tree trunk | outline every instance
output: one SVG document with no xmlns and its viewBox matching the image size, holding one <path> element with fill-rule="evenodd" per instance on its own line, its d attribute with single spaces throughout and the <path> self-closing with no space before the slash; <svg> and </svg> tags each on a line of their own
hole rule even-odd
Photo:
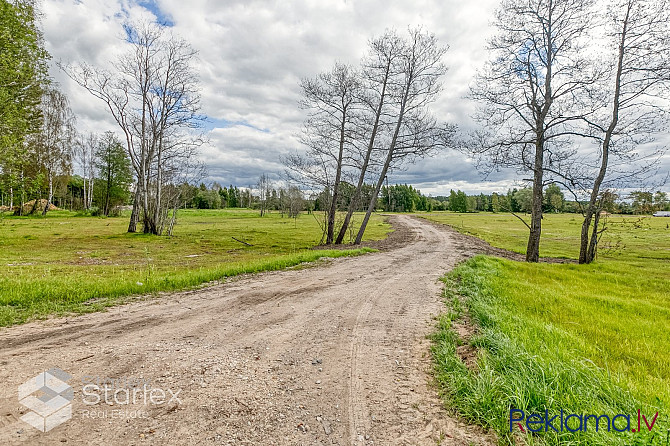
<svg viewBox="0 0 670 446">
<path fill-rule="evenodd" d="M 374 144 L 378 130 L 380 118 L 384 103 L 385 93 L 387 85 L 388 74 L 391 66 L 387 64 L 386 75 L 382 88 L 379 105 L 376 111 L 375 120 L 367 149 L 366 156 L 361 170 L 357 187 L 351 200 L 348 207 L 347 213 L 335 243 L 337 244 L 341 244 L 346 234 L 351 218 L 360 198 L 365 177 L 373 149 L 374 149 Z"/>
<path fill-rule="evenodd" d="M 383 183 L 385 177 L 388 171 L 389 166 L 392 159 L 392 149 L 390 149 L 382 171 L 374 190 L 367 210 L 358 232 L 355 240 L 354 244 L 359 245 L 362 241 L 363 236 L 371 215 L 375 208 L 378 195 Z"/>
<path fill-rule="evenodd" d="M 48 210 L 53 198 L 53 179 L 51 174 L 48 174 L 49 180 L 48 178 L 49 186 L 49 191 L 47 201 L 44 207 L 42 214 L 44 216 L 47 214 Z M 37 200 L 36 198 L 36 202 L 37 204 Z"/>
<path fill-rule="evenodd" d="M 375 208 L 378 195 L 388 171 L 390 165 L 392 160 L 397 140 L 404 118 L 406 105 L 409 97 L 411 82 L 411 80 L 408 85 L 405 85 L 405 89 L 401 103 L 398 118 L 385 163 L 373 193 L 365 216 L 357 234 L 354 244 L 359 245 L 362 241 L 363 236 L 371 215 Z M 412 77 L 410 72 L 409 78 Z"/>
<path fill-rule="evenodd" d="M 139 187 L 139 183 L 137 188 L 136 188 L 130 220 L 128 230 L 129 233 L 133 233 L 137 232 L 137 224 L 139 220 L 139 198 L 140 194 Z"/>
<path fill-rule="evenodd" d="M 630 7 L 626 15 L 620 41 L 618 56 L 617 72 L 615 79 L 615 89 L 613 101 L 612 119 L 605 134 L 602 146 L 602 152 L 601 165 L 590 196 L 590 201 L 584 215 L 584 220 L 581 233 L 579 262 L 580 264 L 591 263 L 595 258 L 595 254 L 597 247 L 597 239 L 598 223 L 600 215 L 600 209 L 596 205 L 602 183 L 605 177 L 608 165 L 609 150 L 612 136 L 618 123 L 620 103 L 621 85 L 625 44 L 628 28 L 627 29 Z M 595 213 L 595 218 L 592 239 L 589 241 L 589 227 Z"/>
<path fill-rule="evenodd" d="M 543 161 L 544 149 L 543 137 L 541 134 L 536 141 L 536 149 L 534 165 L 533 194 L 531 208 L 531 217 L 530 232 L 527 246 L 526 259 L 527 262 L 539 262 L 539 250 L 541 234 L 542 214 Z"/>
<path fill-rule="evenodd" d="M 89 208 L 88 207 L 88 197 L 86 183 L 87 185 L 86 173 L 84 173 L 83 184 L 83 189 L 82 206 L 84 210 Z M 84 171 L 86 170 L 84 167 Z"/>
<path fill-rule="evenodd" d="M 600 215 L 599 211 L 595 216 L 592 231 L 591 239 L 589 243 L 589 247 L 587 257 L 587 263 L 590 263 L 594 261 L 596 256 L 598 239 L 598 230 Z"/>
<path fill-rule="evenodd" d="M 334 240 L 335 219 L 337 210 L 337 201 L 339 197 L 339 188 L 341 180 L 342 163 L 343 157 L 345 138 L 346 112 L 346 108 L 344 108 L 340 130 L 340 139 L 336 173 L 333 190 L 332 200 L 328 217 L 327 231 L 326 244 L 332 244 Z"/>
<path fill-rule="evenodd" d="M 155 206 L 153 216 L 153 234 L 160 235 L 161 231 L 159 230 L 160 226 L 161 214 L 162 186 L 162 141 L 159 141 L 157 164 L 157 178 L 156 183 Z M 160 137 L 162 140 L 162 135 Z"/>
<path fill-rule="evenodd" d="M 89 184 L 87 202 L 87 210 L 88 208 L 89 210 L 92 205 L 93 192 L 94 180 L 91 175 L 91 177 L 89 180 Z"/>
</svg>

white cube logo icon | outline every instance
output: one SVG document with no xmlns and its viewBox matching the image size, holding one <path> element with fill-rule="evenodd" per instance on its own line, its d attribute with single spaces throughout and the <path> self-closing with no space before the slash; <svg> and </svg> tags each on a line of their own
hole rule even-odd
<svg viewBox="0 0 670 446">
<path fill-rule="evenodd" d="M 72 417 L 73 388 L 66 383 L 73 377 L 66 372 L 57 368 L 53 368 L 36 376 L 18 387 L 18 398 L 20 403 L 32 411 L 20 417 L 21 419 L 42 432 L 46 432 L 63 423 Z"/>
</svg>

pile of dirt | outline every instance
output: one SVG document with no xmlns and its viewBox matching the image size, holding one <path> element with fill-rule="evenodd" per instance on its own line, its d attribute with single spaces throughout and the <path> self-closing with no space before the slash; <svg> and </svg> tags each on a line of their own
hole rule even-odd
<svg viewBox="0 0 670 446">
<path fill-rule="evenodd" d="M 34 212 L 43 212 L 45 207 L 47 204 L 47 199 L 39 199 L 36 205 L 36 200 L 32 200 L 24 203 L 23 208 L 23 213 L 24 215 L 29 213 L 35 209 Z M 51 203 L 49 205 L 48 211 L 61 210 Z M 17 205 L 14 209 L 15 213 L 18 209 Z"/>
</svg>

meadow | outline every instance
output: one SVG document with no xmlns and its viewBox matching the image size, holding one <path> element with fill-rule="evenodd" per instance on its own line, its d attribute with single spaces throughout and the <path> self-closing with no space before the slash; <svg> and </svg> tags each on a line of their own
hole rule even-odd
<svg viewBox="0 0 670 446">
<path fill-rule="evenodd" d="M 260 217 L 256 210 L 182 210 L 172 237 L 127 233 L 128 216 L 113 218 L 83 216 L 67 211 L 50 211 L 46 217 L 24 217 L 0 216 L 0 326 L 6 326 L 52 315 L 90 312 L 125 301 L 130 296 L 145 295 L 162 291 L 182 290 L 241 274 L 280 269 L 325 257 L 338 257 L 366 253 L 370 249 L 326 250 L 312 250 L 322 237 L 319 223 L 312 215 L 304 214 L 295 219 L 283 217 L 276 212 Z M 366 241 L 384 238 L 391 227 L 375 214 L 366 233 Z"/>
<path fill-rule="evenodd" d="M 670 402 L 670 219 L 633 216 L 610 216 L 597 261 L 589 265 L 540 263 L 530 264 L 492 257 L 479 256 L 463 264 L 445 277 L 445 296 L 449 310 L 441 319 L 434 345 L 437 373 L 446 400 L 466 418 L 496 430 L 502 443 L 533 444 L 670 444 L 669 416 Z M 642 423 L 642 433 L 595 432 L 592 424 L 586 432 L 553 432 L 533 434 L 510 433 L 510 408 L 520 408 L 526 412 L 557 413 L 562 409 L 579 414 L 631 414 L 632 428 L 637 429 L 637 408 L 651 417 L 659 411 L 657 423 L 651 431 Z M 435 213 L 423 215 L 428 219 L 449 225 L 462 232 L 477 236 L 498 247 L 524 254 L 527 234 L 525 226 L 512 215 L 486 213 L 474 214 Z M 579 216 L 550 214 L 543 221 L 541 255 L 577 259 L 580 224 Z M 467 369 L 456 353 L 457 346 L 463 342 L 478 349 L 476 367 Z M 452 327 L 470 317 L 478 329 L 470 340 L 459 339 Z"/>
</svg>

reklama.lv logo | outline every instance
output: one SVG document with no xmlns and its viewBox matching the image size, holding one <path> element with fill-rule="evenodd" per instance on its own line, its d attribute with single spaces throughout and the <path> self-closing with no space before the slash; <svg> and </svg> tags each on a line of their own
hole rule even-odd
<svg viewBox="0 0 670 446">
<path fill-rule="evenodd" d="M 551 417 L 547 408 L 544 414 L 532 413 L 527 416 L 523 410 L 510 408 L 509 427 L 511 433 L 516 425 L 523 432 L 561 432 L 565 430 L 569 432 L 585 432 L 590 428 L 597 432 L 602 428 L 608 431 L 640 433 L 642 428 L 642 420 L 648 431 L 652 430 L 660 413 L 656 412 L 650 422 L 639 408 L 636 415 L 622 414 L 617 414 L 611 417 L 606 414 L 601 415 L 565 413 L 563 409 L 558 413 Z M 631 426 L 631 417 L 634 421 Z M 637 420 L 637 426 L 634 425 Z"/>
</svg>

